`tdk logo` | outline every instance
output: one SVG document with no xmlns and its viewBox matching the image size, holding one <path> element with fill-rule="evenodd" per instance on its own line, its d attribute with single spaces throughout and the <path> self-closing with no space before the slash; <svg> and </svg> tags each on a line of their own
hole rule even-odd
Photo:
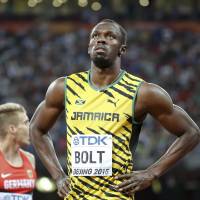
<svg viewBox="0 0 200 200">
<path fill-rule="evenodd" d="M 86 146 L 93 145 L 107 145 L 106 141 L 105 141 L 107 138 L 107 136 L 102 137 L 100 136 L 89 136 L 85 135 L 81 136 L 83 135 L 75 137 L 74 136 L 73 144 L 76 145 L 88 145 Z"/>
</svg>

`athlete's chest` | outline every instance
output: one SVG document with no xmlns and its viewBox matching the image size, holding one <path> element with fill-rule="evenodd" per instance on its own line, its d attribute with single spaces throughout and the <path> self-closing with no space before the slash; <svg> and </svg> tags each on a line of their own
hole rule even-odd
<svg viewBox="0 0 200 200">
<path fill-rule="evenodd" d="M 17 168 L 9 167 L 11 166 L 7 165 L 4 163 L 0 170 L 0 187 L 1 189 L 5 189 L 7 190 L 19 188 L 23 186 L 23 188 L 29 187 L 27 188 L 33 188 L 34 186 L 35 177 L 35 173 L 33 169 L 29 167 L 25 166 Z"/>
<path fill-rule="evenodd" d="M 128 117 L 132 115 L 132 101 L 131 99 L 129 100 L 125 97 L 112 90 L 112 88 L 102 91 L 95 91 L 88 87 L 86 91 L 80 91 L 78 92 L 78 96 L 71 93 L 68 93 L 66 97 L 69 103 L 66 104 L 68 119 L 73 120 L 96 121 L 107 121 L 118 122 L 121 120 L 126 119 L 126 121 Z"/>
<path fill-rule="evenodd" d="M 11 179 L 9 180 L 16 179 L 22 179 L 26 178 L 27 179 L 32 178 L 34 177 L 34 173 L 33 169 L 27 167 L 26 169 L 26 167 L 18 169 L 16 168 L 17 169 L 13 169 L 8 167 L 6 168 L 5 168 L 1 170 L 0 171 L 0 179 L 2 180 L 6 180 Z"/>
</svg>

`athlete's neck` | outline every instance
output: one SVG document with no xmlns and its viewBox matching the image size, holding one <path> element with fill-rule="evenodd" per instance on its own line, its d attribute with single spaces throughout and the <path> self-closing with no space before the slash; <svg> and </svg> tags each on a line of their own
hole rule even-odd
<svg viewBox="0 0 200 200">
<path fill-rule="evenodd" d="M 121 72 L 121 71 L 120 67 L 116 67 L 112 68 L 113 67 L 103 69 L 93 66 L 91 68 L 90 79 L 91 83 L 97 88 L 102 88 L 114 82 L 119 76 Z"/>
<path fill-rule="evenodd" d="M 19 145 L 14 145 L 16 144 L 11 143 L 11 141 L 5 140 L 4 142 L 0 142 L 0 150 L 4 156 L 5 159 L 12 165 L 17 167 L 22 165 L 22 161 L 19 151 L 20 148 Z"/>
</svg>

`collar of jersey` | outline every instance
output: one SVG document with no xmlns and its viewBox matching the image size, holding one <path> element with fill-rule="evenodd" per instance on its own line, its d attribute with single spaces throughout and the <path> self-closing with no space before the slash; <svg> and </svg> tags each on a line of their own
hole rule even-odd
<svg viewBox="0 0 200 200">
<path fill-rule="evenodd" d="M 92 89 L 93 89 L 97 91 L 103 91 L 116 84 L 120 81 L 123 76 L 125 72 L 124 70 L 120 70 L 120 72 L 115 80 L 110 84 L 103 87 L 99 88 L 95 86 L 94 85 L 91 80 L 91 70 L 89 70 L 88 75 L 88 83 Z"/>
</svg>

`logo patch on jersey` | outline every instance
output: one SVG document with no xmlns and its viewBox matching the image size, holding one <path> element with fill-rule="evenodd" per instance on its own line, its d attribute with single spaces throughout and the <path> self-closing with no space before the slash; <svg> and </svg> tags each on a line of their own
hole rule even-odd
<svg viewBox="0 0 200 200">
<path fill-rule="evenodd" d="M 82 99 L 77 99 L 75 102 L 76 105 L 81 105 L 85 104 L 86 100 Z"/>
<path fill-rule="evenodd" d="M 119 102 L 119 98 L 117 101 L 112 100 L 113 99 L 108 99 L 107 102 L 113 104 L 116 108 L 117 105 L 118 100 Z"/>
<path fill-rule="evenodd" d="M 32 170 L 28 169 L 27 172 L 27 174 L 29 178 L 33 178 L 33 174 Z"/>
<path fill-rule="evenodd" d="M 12 173 L 1 173 L 1 177 L 4 179 L 12 175 Z"/>
</svg>

